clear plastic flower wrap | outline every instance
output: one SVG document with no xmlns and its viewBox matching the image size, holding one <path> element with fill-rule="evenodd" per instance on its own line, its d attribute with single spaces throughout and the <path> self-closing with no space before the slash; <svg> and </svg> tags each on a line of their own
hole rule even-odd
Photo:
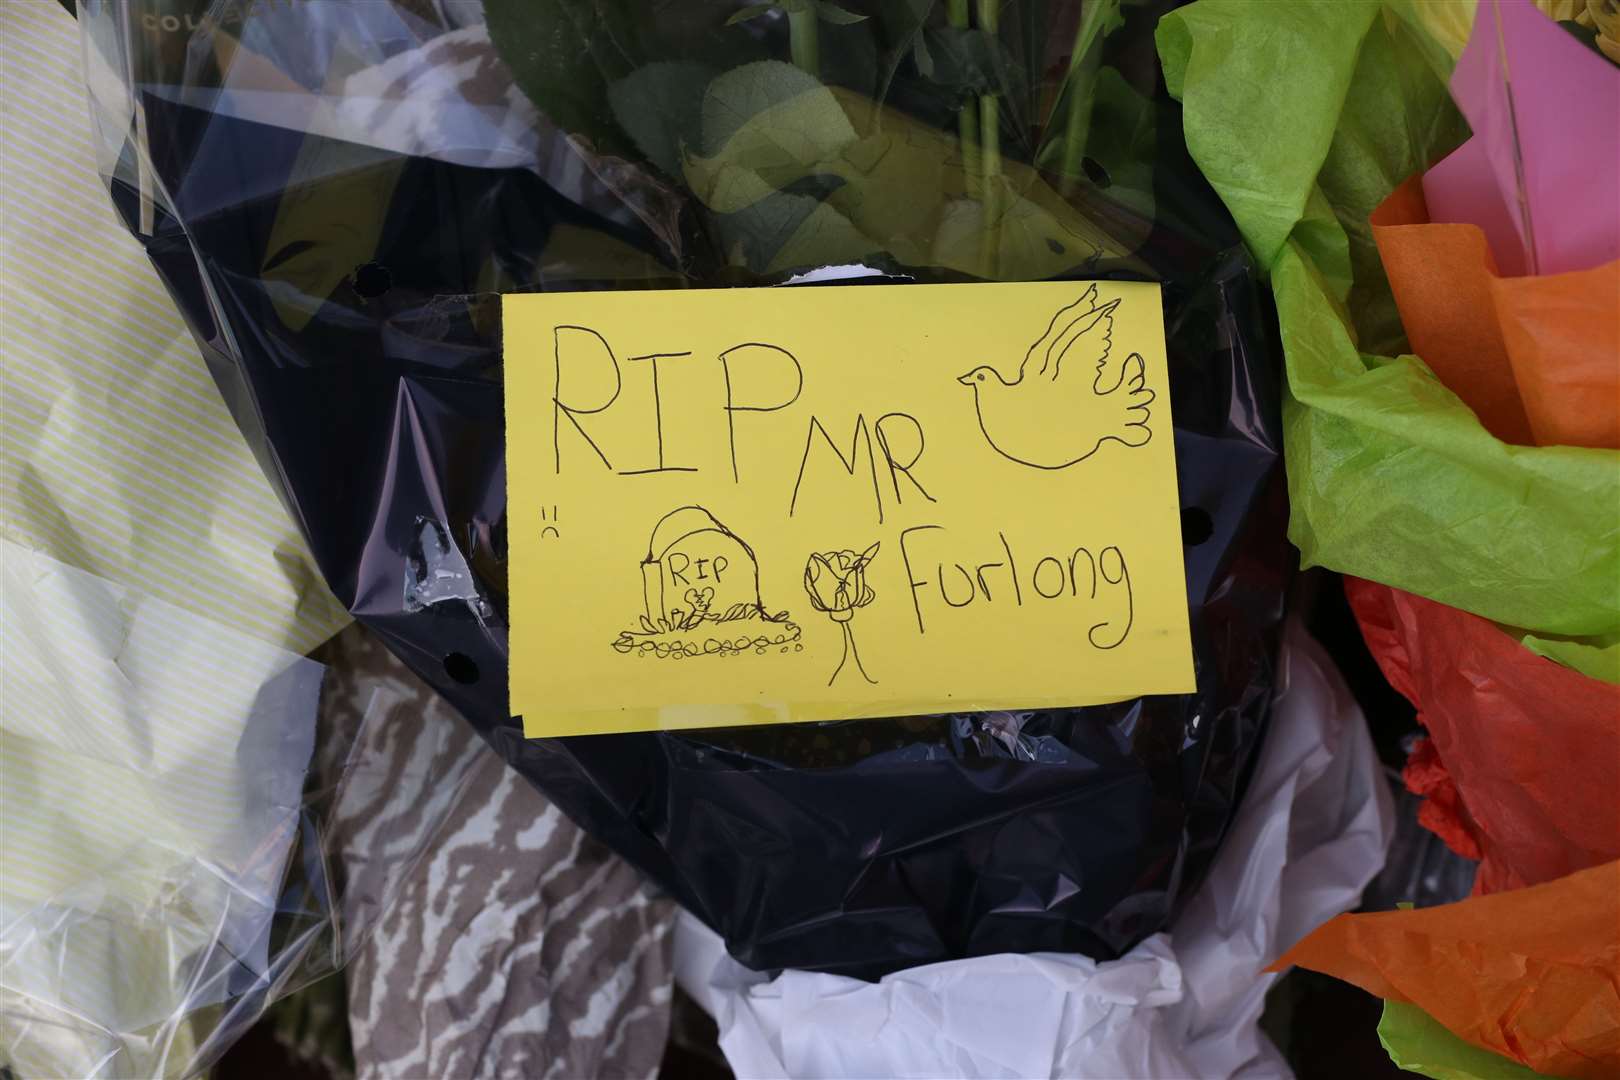
<svg viewBox="0 0 1620 1080">
<path fill-rule="evenodd" d="M 1 673 L 7 696 L 6 882 L 0 890 L 0 1060 L 22 1076 L 190 1076 L 206 1070 L 274 1001 L 346 965 L 367 940 L 438 828 L 465 797 L 480 754 L 450 753 L 460 734 L 451 715 L 403 735 L 387 711 L 401 689 L 281 649 L 151 595 L 4 542 L 4 610 L 8 633 Z M 339 712 L 324 698 L 339 686 L 367 706 Z M 50 677 L 68 664 L 80 673 L 75 684 Z"/>
</svg>

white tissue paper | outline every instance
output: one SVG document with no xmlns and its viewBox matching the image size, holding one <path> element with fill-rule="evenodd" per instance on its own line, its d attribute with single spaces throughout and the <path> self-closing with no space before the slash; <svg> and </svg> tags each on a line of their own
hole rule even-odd
<svg viewBox="0 0 1620 1080">
<path fill-rule="evenodd" d="M 1292 622 L 1287 630 L 1273 715 L 1251 783 L 1210 873 L 1171 931 L 1152 936 L 1118 960 L 1100 963 L 1066 954 L 997 955 L 940 963 L 895 973 L 877 983 L 788 969 L 771 979 L 730 959 L 719 936 L 685 912 L 676 933 L 676 981 L 716 1019 L 726 1059 L 740 1078 L 884 1077 L 1249 1078 L 1291 1076 L 1289 1068 L 1258 1027 L 1266 992 L 1277 977 L 1262 969 L 1315 926 L 1356 905 L 1362 890 L 1382 867 L 1393 824 L 1392 802 L 1361 713 L 1331 662 L 1305 631 Z"/>
</svg>

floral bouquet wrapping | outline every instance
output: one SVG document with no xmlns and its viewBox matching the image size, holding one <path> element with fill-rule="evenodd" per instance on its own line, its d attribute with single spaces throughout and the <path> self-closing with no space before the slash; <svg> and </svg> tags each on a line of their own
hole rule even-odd
<svg viewBox="0 0 1620 1080">
<path fill-rule="evenodd" d="M 1620 125 L 1620 68 L 1613 63 L 1614 5 L 1491 0 L 1478 4 L 1258 5 L 1204 0 L 1166 17 L 1158 34 L 1167 69 L 1186 110 L 1189 145 L 1271 270 L 1286 354 L 1289 396 L 1284 409 L 1294 539 L 1309 560 L 1343 572 L 1365 639 L 1393 686 L 1412 701 L 1427 731 L 1405 768 L 1407 786 L 1425 798 L 1420 819 L 1459 853 L 1480 860 L 1474 898 L 1437 908 L 1340 916 L 1283 958 L 1351 980 L 1390 1001 L 1382 1034 L 1398 1062 L 1432 1076 L 1610 1076 L 1620 1069 L 1620 957 L 1615 946 L 1614 874 L 1620 865 L 1620 666 L 1620 484 L 1615 427 L 1620 386 L 1620 170 L 1611 139 L 1586 137 Z M 1288 101 L 1252 97 L 1255 69 L 1299 89 Z M 1258 133 L 1288 132 L 1256 157 Z"/>
<path fill-rule="evenodd" d="M 86 1 L 80 10 L 89 53 L 109 77 L 96 84 L 97 139 L 112 199 L 175 295 L 242 430 L 292 510 L 334 595 L 440 692 L 529 780 L 718 931 L 743 963 L 872 976 L 935 959 L 1054 949 L 1113 957 L 1164 926 L 1201 879 L 1223 837 L 1266 722 L 1291 555 L 1284 538 L 1278 379 L 1253 268 L 1231 219 L 1186 153 L 1180 107 L 1166 94 L 1152 35 L 1169 2 L 901 0 L 630 4 L 609 0 L 304 0 L 296 4 Z M 772 286 L 819 269 L 819 276 L 873 275 L 903 305 L 907 283 L 1070 278 L 1160 282 L 1197 692 L 1079 708 L 525 741 L 508 707 L 507 522 L 500 294 L 526 291 Z M 806 565 L 800 621 L 824 617 L 843 628 L 845 657 L 826 674 L 843 685 L 869 678 L 866 564 L 896 556 L 852 538 L 850 551 L 823 552 Z M 696 589 L 620 639 L 626 649 L 690 647 L 692 625 L 724 625 L 729 605 Z M 773 647 L 791 648 L 797 627 L 749 619 Z"/>
</svg>

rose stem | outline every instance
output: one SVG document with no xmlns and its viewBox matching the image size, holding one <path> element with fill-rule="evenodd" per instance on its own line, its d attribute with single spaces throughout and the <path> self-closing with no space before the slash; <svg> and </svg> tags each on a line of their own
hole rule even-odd
<svg viewBox="0 0 1620 1080">
<path fill-rule="evenodd" d="M 869 684 L 876 685 L 876 681 L 866 672 L 860 659 L 853 635 L 851 621 L 845 621 L 844 626 L 846 641 L 846 655 L 853 655 L 857 669 Z"/>
</svg>

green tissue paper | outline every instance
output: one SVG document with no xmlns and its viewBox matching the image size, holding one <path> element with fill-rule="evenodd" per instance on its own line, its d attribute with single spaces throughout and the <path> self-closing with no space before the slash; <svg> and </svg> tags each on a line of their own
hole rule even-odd
<svg viewBox="0 0 1620 1080">
<path fill-rule="evenodd" d="M 1400 181 L 1443 157 L 1469 134 L 1446 89 L 1445 55 L 1413 17 L 1414 4 L 1200 0 L 1161 19 L 1156 36 L 1169 89 L 1183 102 L 1187 146 L 1271 276 L 1286 356 L 1285 450 L 1292 509 L 1290 536 L 1307 563 L 1392 585 L 1512 626 L 1559 660 L 1600 678 L 1614 665 L 1613 643 L 1620 632 L 1620 454 L 1609 450 L 1509 445 L 1495 439 L 1407 346 L 1366 218 Z"/>
<path fill-rule="evenodd" d="M 1417 1006 L 1386 1000 L 1378 1034 L 1393 1063 L 1401 1069 L 1437 1080 L 1536 1080 L 1543 1075 L 1522 1065 L 1460 1039 Z"/>
</svg>

